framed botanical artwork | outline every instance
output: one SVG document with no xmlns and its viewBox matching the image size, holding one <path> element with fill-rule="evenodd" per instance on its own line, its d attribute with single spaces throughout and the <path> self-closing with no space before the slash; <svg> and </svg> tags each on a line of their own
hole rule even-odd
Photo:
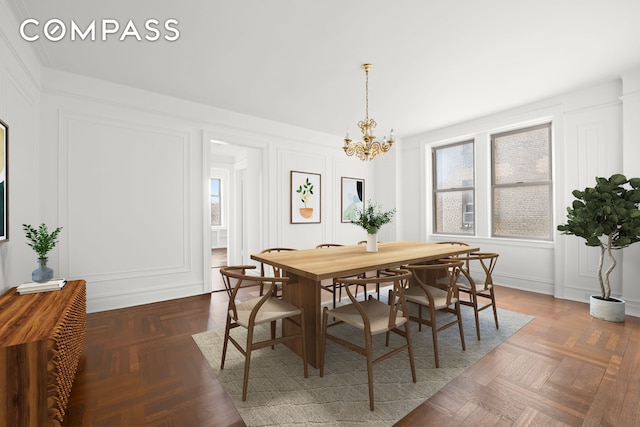
<svg viewBox="0 0 640 427">
<path fill-rule="evenodd" d="M 290 221 L 292 224 L 307 223 L 321 223 L 321 175 L 313 173 L 295 171 L 291 171 L 290 182 Z"/>
<path fill-rule="evenodd" d="M 356 219 L 356 214 L 357 210 L 362 211 L 364 208 L 365 180 L 360 178 L 342 177 L 341 180 L 341 222 L 348 223 Z"/>
<path fill-rule="evenodd" d="M 9 129 L 7 124 L 0 120 L 0 241 L 4 241 L 8 240 L 8 232 L 9 228 L 8 221 L 8 187 L 7 183 L 8 179 L 8 133 Z"/>
</svg>

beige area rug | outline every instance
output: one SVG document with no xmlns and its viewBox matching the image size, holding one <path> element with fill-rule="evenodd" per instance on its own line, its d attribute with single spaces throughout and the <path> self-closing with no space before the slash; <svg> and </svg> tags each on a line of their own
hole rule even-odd
<svg viewBox="0 0 640 427">
<path fill-rule="evenodd" d="M 406 352 L 374 365 L 374 381 L 375 411 L 369 410 L 366 362 L 364 357 L 332 342 L 327 343 L 324 377 L 319 377 L 319 370 L 309 367 L 309 377 L 304 379 L 302 360 L 284 345 L 258 350 L 252 356 L 247 399 L 244 403 L 241 399 L 244 358 L 230 343 L 224 370 L 219 370 L 224 329 L 208 331 L 192 336 L 211 366 L 216 376 L 229 394 L 247 426 L 287 426 L 320 424 L 335 426 L 389 426 L 396 422 L 529 322 L 533 317 L 499 309 L 500 330 L 496 330 L 491 311 L 480 312 L 482 341 L 477 340 L 472 311 L 463 308 L 466 351 L 462 351 L 457 327 L 440 332 L 438 339 L 440 360 L 440 368 L 435 368 L 431 332 L 425 325 L 420 333 L 416 324 L 412 324 L 412 337 L 416 367 L 417 383 L 412 382 L 408 357 Z M 339 328 L 350 339 L 360 339 L 361 333 L 354 328 L 343 325 L 332 329 L 337 334 Z M 374 338 L 374 348 L 384 349 L 384 334 Z M 231 332 L 246 339 L 244 328 L 237 328 Z M 266 326 L 260 333 L 269 334 Z"/>
</svg>

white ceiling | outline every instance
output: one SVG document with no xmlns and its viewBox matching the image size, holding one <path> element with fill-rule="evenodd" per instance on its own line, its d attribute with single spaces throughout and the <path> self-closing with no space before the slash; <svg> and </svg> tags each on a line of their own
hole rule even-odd
<svg viewBox="0 0 640 427">
<path fill-rule="evenodd" d="M 132 37 L 120 42 L 117 34 L 104 41 L 39 41 L 31 43 L 46 66 L 153 91 L 243 113 L 339 135 L 350 127 L 353 135 L 357 130 L 356 123 L 364 117 L 364 72 L 359 68 L 363 62 L 373 63 L 370 79 L 370 114 L 378 123 L 378 136 L 386 134 L 391 126 L 399 136 L 411 135 L 616 78 L 626 70 L 640 65 L 640 1 L 636 0 L 288 0 L 115 0 L 103 1 L 73 0 L 7 0 L 20 21 L 31 16 L 44 23 L 53 17 L 85 27 L 91 20 L 116 19 L 124 26 L 130 18 L 144 37 L 146 19 L 178 19 L 179 41 L 137 41 Z"/>
</svg>

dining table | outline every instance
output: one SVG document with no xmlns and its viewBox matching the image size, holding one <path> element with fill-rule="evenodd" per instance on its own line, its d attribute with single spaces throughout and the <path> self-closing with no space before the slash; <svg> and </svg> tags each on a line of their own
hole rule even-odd
<svg viewBox="0 0 640 427">
<path fill-rule="evenodd" d="M 390 242 L 380 242 L 376 252 L 367 252 L 367 245 L 348 245 L 319 249 L 309 249 L 279 252 L 251 254 L 251 259 L 280 269 L 289 280 L 283 288 L 282 298 L 296 306 L 304 308 L 304 320 L 308 363 L 315 368 L 319 368 L 321 349 L 322 303 L 321 294 L 323 281 L 341 277 L 355 276 L 363 273 L 412 264 L 433 262 L 439 259 L 479 251 L 479 247 L 411 241 L 394 241 Z M 302 355 L 302 343 L 297 339 L 286 344 L 297 354 Z M 282 333 L 286 335 L 293 326 L 283 322 Z"/>
</svg>

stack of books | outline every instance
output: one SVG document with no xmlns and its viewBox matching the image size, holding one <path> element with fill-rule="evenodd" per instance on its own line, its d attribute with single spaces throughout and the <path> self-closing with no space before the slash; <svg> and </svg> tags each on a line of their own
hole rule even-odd
<svg viewBox="0 0 640 427">
<path fill-rule="evenodd" d="M 40 283 L 36 282 L 27 282 L 22 284 L 17 287 L 17 292 L 22 295 L 23 294 L 30 294 L 34 293 L 43 292 L 56 291 L 62 289 L 66 283 L 66 279 L 52 279 L 48 281 Z"/>
</svg>

